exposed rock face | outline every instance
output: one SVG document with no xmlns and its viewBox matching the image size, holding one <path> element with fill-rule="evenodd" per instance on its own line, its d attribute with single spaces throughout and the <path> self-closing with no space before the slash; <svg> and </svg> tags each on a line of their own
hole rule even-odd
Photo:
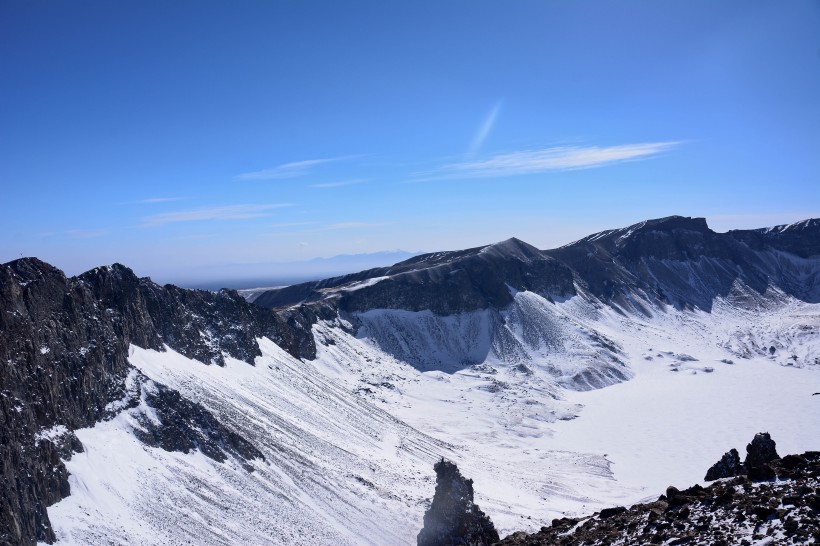
<svg viewBox="0 0 820 546">
<path fill-rule="evenodd" d="M 250 362 L 260 353 L 255 338 L 267 336 L 297 357 L 313 358 L 316 350 L 309 327 L 324 310 L 319 306 L 276 314 L 249 304 L 234 291 L 209 292 L 185 290 L 137 278 L 132 271 L 121 265 L 97 268 L 75 278 L 66 278 L 60 270 L 31 257 L 0 265 L 0 484 L 0 544 L 33 544 L 39 540 L 50 542 L 55 539 L 45 508 L 69 494 L 66 469 L 59 458 L 80 447 L 67 436 L 57 443 L 55 438 L 34 439 L 39 432 L 62 424 L 68 431 L 87 426 L 107 417 L 106 404 L 126 396 L 125 381 L 130 369 L 127 359 L 129 344 L 160 351 L 166 344 L 186 356 L 220 366 L 227 355 Z M 158 394 L 160 404 L 173 394 Z"/>
<path fill-rule="evenodd" d="M 424 516 L 424 526 L 417 538 L 417 546 L 483 546 L 493 544 L 499 540 L 498 534 L 488 516 L 481 511 L 473 502 L 473 481 L 463 477 L 455 464 L 442 459 L 434 467 L 437 477 L 437 483 L 434 497 L 431 505 Z"/>
<path fill-rule="evenodd" d="M 733 448 L 729 452 L 725 453 L 719 461 L 708 470 L 704 479 L 707 481 L 713 481 L 719 479 L 731 477 L 741 474 L 743 470 L 737 450 Z"/>
<path fill-rule="evenodd" d="M 771 438 L 769 432 L 757 433 L 751 443 L 746 446 L 747 455 L 744 463 L 747 468 L 753 468 L 761 466 L 780 458 L 776 451 L 776 443 Z"/>
<path fill-rule="evenodd" d="M 569 245 L 545 252 L 573 270 L 579 282 L 592 294 L 607 303 L 614 303 L 622 308 L 641 312 L 650 310 L 636 309 L 629 295 L 638 293 L 647 301 L 659 304 L 665 303 L 680 308 L 697 308 L 710 311 L 714 298 L 730 294 L 739 281 L 759 295 L 774 287 L 803 301 L 820 302 L 820 220 L 809 220 L 788 226 L 756 230 L 738 230 L 719 234 L 708 228 L 705 219 L 674 216 L 644 222 L 625 228 L 593 234 Z"/>
<path fill-rule="evenodd" d="M 551 525 L 534 534 L 514 533 L 498 543 L 504 546 L 596 546 L 654 544 L 705 546 L 806 544 L 820 542 L 820 451 L 807 453 L 767 461 L 779 481 L 757 482 L 743 475 L 715 483 L 705 488 L 697 485 L 681 491 L 671 487 L 655 502 L 635 505 L 627 509 L 607 509 L 586 518 L 563 518 L 553 520 Z"/>
<path fill-rule="evenodd" d="M 705 480 L 709 481 L 736 476 L 745 475 L 754 480 L 766 480 L 775 477 L 775 472 L 770 463 L 780 458 L 776 451 L 776 445 L 767 432 L 755 434 L 754 440 L 746 447 L 747 455 L 745 461 L 741 464 L 737 450 L 733 449 L 728 452 L 714 465 L 707 472 Z"/>
<path fill-rule="evenodd" d="M 135 415 L 143 430 L 135 429 L 135 436 L 148 445 L 171 451 L 188 452 L 198 450 L 208 457 L 222 463 L 231 455 L 242 461 L 253 459 L 264 459 L 263 455 L 247 440 L 227 429 L 207 410 L 199 404 L 183 398 L 178 392 L 158 383 L 143 379 L 140 385 L 141 393 L 141 401 L 151 409 L 151 415 L 141 412 Z M 246 469 L 252 470 L 251 466 L 245 465 Z"/>
</svg>

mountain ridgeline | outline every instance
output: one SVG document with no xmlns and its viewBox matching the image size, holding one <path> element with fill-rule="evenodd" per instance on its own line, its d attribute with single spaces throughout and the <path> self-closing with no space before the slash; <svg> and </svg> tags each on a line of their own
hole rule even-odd
<svg viewBox="0 0 820 546">
<path fill-rule="evenodd" d="M 267 336 L 296 357 L 312 359 L 316 351 L 310 328 L 315 308 L 275 314 L 246 303 L 235 291 L 208 292 L 181 289 L 170 285 L 162 287 L 146 279 L 137 278 L 131 270 L 118 264 L 98 268 L 69 279 L 61 271 L 35 258 L 24 258 L 0 266 L 0 456 L 3 493 L 0 503 L 0 544 L 31 544 L 36 540 L 54 541 L 54 537 L 45 508 L 69 494 L 67 475 L 60 457 L 69 456 L 77 441 L 64 440 L 65 447 L 46 438 L 34 439 L 38 432 L 60 425 L 72 430 L 92 425 L 111 415 L 110 404 L 126 396 L 126 380 L 131 368 L 128 362 L 130 344 L 161 351 L 166 345 L 188 357 L 220 366 L 228 356 L 250 362 L 260 353 L 256 337 Z"/>
<path fill-rule="evenodd" d="M 626 228 L 601 232 L 556 249 L 543 251 L 515 238 L 491 245 L 465 250 L 421 255 L 388 267 L 266 291 L 258 295 L 254 301 L 259 306 L 275 308 L 337 298 L 340 310 L 358 312 L 378 308 L 412 310 L 429 309 L 440 316 L 490 307 L 501 309 L 512 302 L 510 291 L 531 291 L 551 297 L 565 298 L 579 291 L 600 301 L 628 311 L 651 312 L 644 308 L 636 308 L 635 295 L 658 305 L 667 304 L 682 309 L 710 310 L 715 297 L 728 295 L 739 281 L 762 296 L 769 287 L 807 302 L 820 302 L 820 218 L 779 227 L 717 233 L 709 229 L 705 219 L 675 216 L 638 223 Z"/>
<path fill-rule="evenodd" d="M 543 251 L 516 239 L 467 250 L 421 255 L 388 267 L 262 292 L 250 303 L 233 290 L 212 292 L 157 285 L 119 264 L 96 268 L 74 278 L 33 257 L 0 265 L 0 481 L 0 544 L 32 544 L 57 540 L 46 509 L 71 493 L 64 461 L 83 448 L 71 432 L 111 418 L 119 411 L 148 400 L 164 423 L 181 416 L 185 422 L 158 429 L 155 420 L 147 418 L 140 442 L 171 451 L 199 450 L 212 459 L 261 457 L 254 445 L 226 428 L 208 409 L 165 386 L 140 376 L 128 360 L 131 345 L 161 351 L 167 348 L 208 365 L 222 366 L 229 357 L 252 364 L 261 353 L 257 338 L 267 337 L 295 358 L 310 362 L 318 353 L 312 328 L 318 321 L 333 321 L 357 335 L 367 335 L 384 351 L 423 370 L 437 369 L 450 372 L 483 362 L 489 354 L 516 365 L 516 373 L 527 374 L 530 359 L 562 349 L 570 319 L 549 306 L 579 296 L 591 309 L 610 306 L 620 313 L 650 315 L 666 307 L 709 312 L 718 297 L 746 307 L 786 296 L 810 303 L 820 303 L 820 219 L 767 229 L 712 232 L 701 218 L 670 217 L 593 235 L 558 249 Z M 566 373 L 555 367 L 558 384 L 577 389 L 597 388 L 631 377 L 617 342 L 584 328 L 574 345 L 579 363 Z M 437 342 L 435 350 L 419 351 L 417 345 Z"/>
</svg>

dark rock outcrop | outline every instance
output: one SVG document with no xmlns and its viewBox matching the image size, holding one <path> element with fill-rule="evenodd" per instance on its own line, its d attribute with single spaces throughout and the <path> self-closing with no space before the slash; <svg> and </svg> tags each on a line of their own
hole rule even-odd
<svg viewBox="0 0 820 546">
<path fill-rule="evenodd" d="M 737 450 L 733 449 L 723 455 L 721 459 L 707 471 L 705 480 L 709 481 L 736 476 L 744 475 L 755 481 L 767 480 L 775 477 L 775 471 L 770 464 L 780 458 L 776 451 L 776 444 L 767 431 L 756 434 L 746 448 L 747 455 L 745 461 L 741 464 Z"/>
<path fill-rule="evenodd" d="M 729 452 L 725 453 L 719 461 L 709 468 L 704 479 L 707 481 L 713 481 L 719 479 L 731 477 L 738 475 L 742 473 L 742 467 L 737 450 L 733 448 Z"/>
<path fill-rule="evenodd" d="M 35 442 L 37 433 L 61 424 L 69 431 L 91 425 L 107 417 L 106 404 L 125 397 L 125 379 L 129 372 L 128 349 L 131 344 L 162 351 L 166 345 L 186 356 L 220 366 L 228 356 L 251 362 L 260 352 L 255 338 L 267 336 L 298 358 L 314 358 L 315 346 L 309 326 L 329 310 L 320 305 L 275 313 L 247 303 L 235 291 L 205 292 L 158 285 L 147 279 L 141 279 L 123 265 L 101 267 L 69 279 L 61 271 L 39 260 L 26 257 L 0 266 L 0 485 L 0 544 L 33 544 L 37 541 L 52 542 L 55 538 L 45 508 L 69 494 L 67 473 L 60 459 L 79 447 L 77 443 L 45 438 Z"/>
<path fill-rule="evenodd" d="M 137 413 L 136 417 L 142 429 L 134 429 L 135 436 L 147 445 L 161 448 L 167 451 L 177 451 L 185 453 L 198 450 L 211 459 L 221 462 L 232 456 L 243 462 L 253 459 L 264 460 L 264 456 L 248 441 L 225 427 L 209 411 L 199 404 L 182 397 L 178 392 L 158 383 L 143 379 L 140 386 L 143 401 L 152 411 L 150 417 L 144 413 Z M 252 471 L 252 466 L 245 464 L 247 470 Z"/>
<path fill-rule="evenodd" d="M 744 464 L 749 469 L 761 466 L 780 458 L 776 450 L 776 443 L 771 438 L 769 432 L 763 432 L 755 435 L 751 443 L 748 444 L 746 448 L 747 455 Z"/>
<path fill-rule="evenodd" d="M 490 519 L 473 503 L 473 481 L 463 477 L 455 464 L 443 459 L 434 465 L 437 477 L 435 494 L 430 507 L 424 515 L 424 526 L 417 536 L 417 546 L 485 546 L 498 542 L 499 536 Z"/>
</svg>

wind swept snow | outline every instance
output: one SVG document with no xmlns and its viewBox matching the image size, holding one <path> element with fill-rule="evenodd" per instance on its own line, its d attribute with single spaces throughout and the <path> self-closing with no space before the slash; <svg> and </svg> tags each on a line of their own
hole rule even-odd
<svg viewBox="0 0 820 546">
<path fill-rule="evenodd" d="M 158 352 L 133 347 L 130 362 L 148 377 L 171 388 L 214 413 L 222 423 L 254 445 L 265 458 L 249 461 L 252 473 L 232 458 L 221 464 L 196 451 L 185 454 L 144 446 L 131 433 L 139 425 L 128 409 L 114 419 L 76 432 L 86 449 L 67 462 L 73 494 L 48 510 L 61 544 L 91 544 L 105 542 L 136 544 L 369 544 L 403 544 L 416 533 L 421 523 L 424 500 L 434 486 L 429 469 L 439 456 L 451 454 L 447 446 L 416 431 L 338 387 L 316 372 L 311 365 L 294 359 L 265 338 L 259 342 L 263 353 L 252 366 L 230 358 L 224 368 L 192 361 L 172 351 Z"/>
<path fill-rule="evenodd" d="M 111 407 L 120 411 L 115 418 L 76 432 L 86 450 L 67 461 L 72 495 L 48 509 L 60 544 L 412 544 L 435 486 L 432 465 L 443 455 L 475 481 L 476 501 L 492 519 L 502 536 L 516 530 L 534 531 L 554 517 L 585 515 L 608 506 L 628 504 L 661 493 L 668 485 L 687 486 L 701 480 L 707 468 L 729 448 L 744 446 L 756 432 L 770 431 L 782 454 L 819 448 L 820 404 L 810 393 L 820 391 L 819 343 L 820 305 L 803 303 L 782 294 L 764 303 L 754 300 L 744 310 L 718 299 L 710 312 L 660 309 L 648 316 L 619 313 L 576 296 L 555 303 L 530 292 L 517 292 L 508 308 L 441 317 L 425 311 L 372 310 L 314 324 L 317 360 L 299 362 L 266 338 L 258 340 L 262 354 L 252 365 L 228 358 L 225 367 L 207 366 L 169 350 L 158 352 L 132 347 L 129 361 L 146 380 L 164 385 L 206 409 L 226 428 L 248 441 L 264 457 L 241 461 L 231 456 L 221 464 L 198 451 L 170 452 L 137 441 L 138 412 L 151 413 L 144 399 L 135 407 L 126 400 Z M 131 374 L 129 392 L 139 378 Z"/>
</svg>

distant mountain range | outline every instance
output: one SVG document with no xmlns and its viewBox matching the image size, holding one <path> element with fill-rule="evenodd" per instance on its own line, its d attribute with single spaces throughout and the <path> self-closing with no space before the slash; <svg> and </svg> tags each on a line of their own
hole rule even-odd
<svg viewBox="0 0 820 546">
<path fill-rule="evenodd" d="M 820 424 L 811 417 L 811 393 L 820 389 L 820 219 L 771 228 L 715 233 L 703 219 L 674 216 L 598 233 L 557 249 L 542 251 L 516 238 L 473 249 L 416 255 L 396 253 L 397 263 L 241 296 L 234 290 L 204 291 L 159 285 L 116 263 L 72 277 L 33 257 L 0 265 L 0 507 L 0 544 L 97 544 L 110 543 L 396 544 L 413 542 L 433 489 L 432 465 L 443 457 L 455 462 L 480 484 L 480 504 L 501 533 L 538 530 L 549 514 L 575 517 L 644 495 L 659 480 L 694 481 L 722 450 L 733 434 L 747 435 L 746 409 L 773 401 L 768 415 L 784 430 L 772 432 L 795 452 L 820 436 Z M 610 398 L 579 398 L 577 394 L 652 376 L 651 390 L 613 390 L 611 413 L 640 424 L 642 437 L 671 439 L 622 448 L 627 428 L 600 452 L 588 444 L 596 434 L 572 435 L 575 428 L 608 416 L 583 409 Z M 653 396 L 655 391 L 686 401 L 687 418 L 673 426 L 652 417 L 666 406 L 662 398 L 653 410 L 635 404 L 635 396 Z M 638 485 L 619 475 L 640 464 L 634 453 L 659 452 L 663 467 L 645 470 Z M 684 441 L 703 419 L 718 431 L 689 448 L 667 452 L 667 444 Z M 758 403 L 732 387 L 763 388 L 781 384 Z M 362 257 L 351 256 L 319 261 L 316 269 L 361 263 Z M 734 410 L 705 414 L 717 398 Z M 382 264 L 388 254 L 367 257 Z M 778 382 L 787 372 L 797 379 Z"/>
<path fill-rule="evenodd" d="M 247 289 L 285 285 L 350 273 L 387 265 L 411 258 L 420 253 L 400 250 L 392 250 L 379 252 L 341 255 L 325 258 L 320 257 L 309 260 L 286 262 L 268 262 L 215 264 L 198 271 L 181 271 L 167 277 L 173 278 L 173 283 L 188 288 L 215 290 L 222 288 Z"/>
</svg>

